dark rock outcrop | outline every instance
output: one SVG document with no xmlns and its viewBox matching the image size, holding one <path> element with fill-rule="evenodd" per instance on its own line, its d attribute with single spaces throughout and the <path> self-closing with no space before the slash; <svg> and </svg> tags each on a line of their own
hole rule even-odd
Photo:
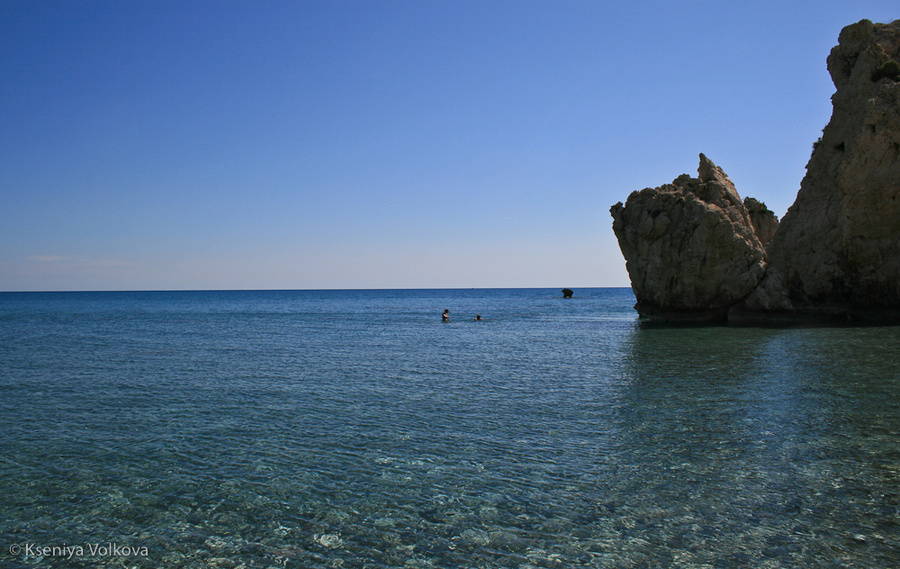
<svg viewBox="0 0 900 569">
<path fill-rule="evenodd" d="M 900 21 L 878 25 L 865 20 L 845 28 L 827 61 L 836 89 L 832 118 L 815 147 L 796 201 L 779 224 L 775 215 L 753 197 L 742 201 L 725 173 L 701 154 L 698 179 L 682 175 L 671 184 L 632 193 L 625 204 L 619 203 L 611 208 L 614 229 L 627 264 L 640 315 L 651 319 L 680 321 L 701 320 L 755 321 L 814 316 L 900 321 L 900 63 Z"/>
</svg>

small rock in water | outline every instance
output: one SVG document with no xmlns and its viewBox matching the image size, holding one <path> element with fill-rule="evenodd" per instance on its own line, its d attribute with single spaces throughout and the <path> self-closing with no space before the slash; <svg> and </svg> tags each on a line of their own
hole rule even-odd
<svg viewBox="0 0 900 569">
<path fill-rule="evenodd" d="M 465 541 L 471 544 L 479 546 L 486 546 L 490 541 L 490 536 L 485 531 L 478 529 L 467 529 L 459 536 Z"/>
<path fill-rule="evenodd" d="M 208 547 L 214 550 L 220 550 L 225 549 L 229 545 L 227 541 L 217 536 L 211 536 L 205 540 L 204 544 Z"/>
<path fill-rule="evenodd" d="M 397 519 L 390 517 L 382 517 L 375 520 L 374 519 L 374 523 L 375 527 L 382 528 L 391 527 L 397 524 Z"/>
<path fill-rule="evenodd" d="M 343 541 L 338 534 L 318 534 L 314 536 L 314 540 L 321 545 L 330 549 L 333 549 L 339 547 L 343 544 Z"/>
</svg>

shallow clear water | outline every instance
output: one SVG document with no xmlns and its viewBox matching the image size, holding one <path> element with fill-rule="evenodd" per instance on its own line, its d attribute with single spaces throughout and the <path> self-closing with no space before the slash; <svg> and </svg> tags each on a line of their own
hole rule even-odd
<svg viewBox="0 0 900 569">
<path fill-rule="evenodd" d="M 0 567 L 648 567 L 900 567 L 900 327 L 838 328 L 652 328 L 637 322 L 629 289 L 580 289 L 567 301 L 554 289 L 479 290 L 78 293 L 0 294 Z M 450 323 L 440 322 L 444 307 L 453 313 Z"/>
</svg>

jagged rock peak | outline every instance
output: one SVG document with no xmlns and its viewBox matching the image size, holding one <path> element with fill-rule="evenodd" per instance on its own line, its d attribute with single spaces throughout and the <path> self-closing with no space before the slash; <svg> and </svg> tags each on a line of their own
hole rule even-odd
<svg viewBox="0 0 900 569">
<path fill-rule="evenodd" d="M 747 296 L 759 283 L 765 273 L 765 250 L 750 219 L 749 214 L 733 184 L 723 170 L 701 153 L 697 179 L 684 174 L 669 184 L 632 193 L 624 205 L 620 202 L 612 207 L 613 225 L 638 302 L 636 308 L 642 316 L 664 320 L 692 320 L 725 319 L 728 308 Z"/>
</svg>

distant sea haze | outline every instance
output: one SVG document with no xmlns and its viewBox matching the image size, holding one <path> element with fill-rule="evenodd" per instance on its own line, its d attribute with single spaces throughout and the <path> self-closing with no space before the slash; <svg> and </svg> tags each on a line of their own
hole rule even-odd
<svg viewBox="0 0 900 569">
<path fill-rule="evenodd" d="M 637 320 L 631 289 L 575 289 L 568 300 L 559 289 L 53 293 L 0 293 L 0 567 L 639 567 L 900 567 L 900 500 L 896 500 L 900 460 L 900 327 L 795 328 L 650 326 Z"/>
</svg>

